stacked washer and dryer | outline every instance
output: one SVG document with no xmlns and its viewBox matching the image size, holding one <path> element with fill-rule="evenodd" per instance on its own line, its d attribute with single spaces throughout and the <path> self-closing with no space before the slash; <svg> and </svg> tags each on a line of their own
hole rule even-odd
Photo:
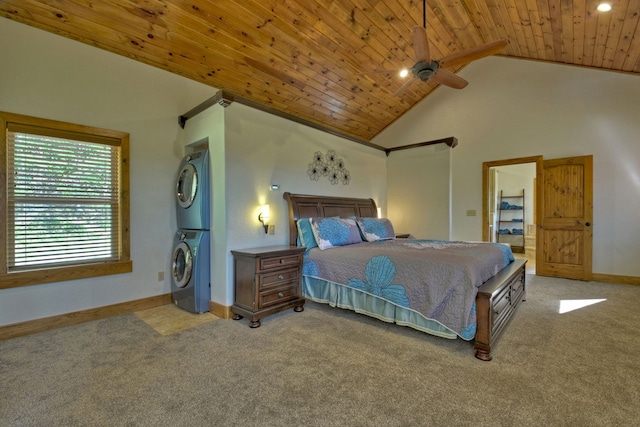
<svg viewBox="0 0 640 427">
<path fill-rule="evenodd" d="M 172 299 L 176 305 L 188 311 L 195 313 L 209 312 L 210 290 L 210 189 L 209 156 L 208 150 L 201 150 L 186 156 L 181 161 L 175 186 L 176 198 L 177 225 L 178 229 L 174 237 L 172 258 L 171 279 Z"/>
</svg>

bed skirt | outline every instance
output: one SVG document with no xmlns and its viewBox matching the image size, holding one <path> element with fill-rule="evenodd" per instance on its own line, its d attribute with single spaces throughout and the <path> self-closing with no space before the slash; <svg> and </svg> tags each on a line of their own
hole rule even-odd
<svg viewBox="0 0 640 427">
<path fill-rule="evenodd" d="M 331 306 L 354 311 L 387 322 L 409 327 L 433 335 L 449 339 L 456 339 L 459 335 L 435 320 L 429 319 L 413 310 L 395 305 L 391 302 L 370 294 L 353 288 L 307 276 L 302 276 L 303 293 L 306 298 L 318 303 L 327 304 Z M 475 334 L 475 323 L 473 329 L 464 331 L 472 334 L 470 338 L 459 336 L 466 340 L 471 340 Z"/>
</svg>

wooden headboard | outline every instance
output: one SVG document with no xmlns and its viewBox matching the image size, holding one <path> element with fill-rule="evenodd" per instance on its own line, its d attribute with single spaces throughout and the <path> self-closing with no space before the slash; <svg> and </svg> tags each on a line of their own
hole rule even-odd
<svg viewBox="0 0 640 427">
<path fill-rule="evenodd" d="M 296 221 L 301 218 L 318 217 L 348 217 L 352 216 L 367 217 L 377 217 L 377 206 L 373 199 L 352 198 L 325 196 L 308 195 L 292 194 L 286 191 L 282 196 L 288 203 L 290 245 L 296 245 L 297 239 L 297 232 Z"/>
</svg>

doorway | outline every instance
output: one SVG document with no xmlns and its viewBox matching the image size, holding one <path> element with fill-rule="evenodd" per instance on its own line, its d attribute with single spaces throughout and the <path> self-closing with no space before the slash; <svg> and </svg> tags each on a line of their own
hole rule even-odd
<svg viewBox="0 0 640 427">
<path fill-rule="evenodd" d="M 483 241 L 491 241 L 490 230 L 490 212 L 491 200 L 495 200 L 491 184 L 491 168 L 503 166 L 535 162 L 536 166 L 535 203 L 536 228 L 535 274 L 582 280 L 590 280 L 592 276 L 593 202 L 593 156 L 588 155 L 558 159 L 545 160 L 540 156 L 503 160 L 483 163 Z"/>
<path fill-rule="evenodd" d="M 496 241 L 511 243 L 515 250 L 514 257 L 527 259 L 527 274 L 535 274 L 536 254 L 536 229 L 538 187 L 542 173 L 543 159 L 542 155 L 529 157 L 502 160 L 483 163 L 483 241 Z M 516 216 L 523 220 L 522 224 L 516 223 L 500 223 L 500 194 L 507 195 L 522 195 L 522 198 L 514 199 L 505 199 L 504 203 L 522 205 L 522 212 Z M 516 230 L 523 235 L 515 234 Z M 515 241 L 510 242 L 509 238 Z M 510 214 L 508 219 L 512 219 Z"/>
</svg>

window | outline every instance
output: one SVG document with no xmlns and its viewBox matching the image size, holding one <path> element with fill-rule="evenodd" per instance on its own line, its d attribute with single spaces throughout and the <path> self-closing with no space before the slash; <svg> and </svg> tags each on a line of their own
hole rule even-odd
<svg viewBox="0 0 640 427">
<path fill-rule="evenodd" d="M 118 132 L 0 112 L 2 128 L 0 162 L 0 182 L 2 186 L 0 219 L 5 226 L 0 232 L 0 238 L 5 256 L 0 259 L 0 288 L 14 287 L 128 272 L 132 271 L 129 250 L 128 151 L 128 133 Z"/>
</svg>

